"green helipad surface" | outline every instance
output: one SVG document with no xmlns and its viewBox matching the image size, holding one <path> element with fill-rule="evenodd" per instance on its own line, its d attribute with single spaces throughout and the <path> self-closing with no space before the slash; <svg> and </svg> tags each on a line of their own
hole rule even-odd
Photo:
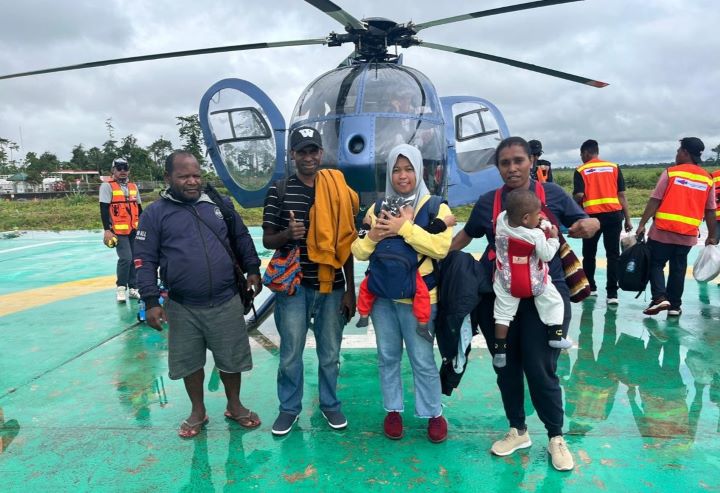
<svg viewBox="0 0 720 493">
<path fill-rule="evenodd" d="M 648 301 L 622 292 L 618 308 L 607 308 L 604 295 L 574 306 L 570 337 L 577 344 L 560 358 L 560 372 L 565 398 L 567 440 L 577 462 L 574 472 L 557 473 L 548 462 L 544 429 L 532 410 L 528 423 L 534 446 L 503 459 L 491 456 L 487 449 L 507 428 L 487 351 L 481 338 L 475 339 L 467 372 L 458 391 L 443 399 L 450 430 L 447 442 L 435 446 L 426 439 L 426 421 L 412 417 L 412 380 L 406 360 L 406 437 L 390 442 L 382 433 L 382 410 L 372 329 L 347 328 L 341 356 L 340 396 L 350 426 L 342 432 L 331 431 L 318 411 L 316 359 L 312 348 L 307 349 L 304 409 L 298 426 L 284 438 L 274 438 L 269 431 L 277 411 L 275 382 L 278 360 L 272 343 L 279 341 L 270 317 L 253 339 L 254 369 L 243 377 L 242 400 L 264 420 L 260 428 L 249 432 L 223 419 L 224 396 L 221 390 L 208 390 L 205 397 L 211 423 L 196 439 L 183 441 L 175 433 L 190 408 L 182 383 L 167 379 L 166 335 L 135 323 L 136 304 L 117 305 L 113 293 L 114 252 L 103 247 L 99 233 L 86 232 L 0 234 L 0 491 L 396 491 L 661 492 L 720 491 L 720 289 L 715 283 L 700 285 L 688 277 L 681 319 L 647 318 L 640 313 Z M 599 268 L 598 285 L 604 286 L 603 270 Z M 213 371 L 210 357 L 206 375 Z"/>
</svg>

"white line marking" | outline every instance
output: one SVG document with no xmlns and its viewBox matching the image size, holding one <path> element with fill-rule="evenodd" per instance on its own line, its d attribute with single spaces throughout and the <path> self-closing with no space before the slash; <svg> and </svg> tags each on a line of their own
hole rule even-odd
<svg viewBox="0 0 720 493">
<path fill-rule="evenodd" d="M 16 251 L 45 246 L 61 243 L 97 243 L 97 241 L 83 240 L 57 240 L 53 241 L 48 242 L 29 245 L 18 247 L 2 250 L 0 250 L 0 254 Z"/>
</svg>

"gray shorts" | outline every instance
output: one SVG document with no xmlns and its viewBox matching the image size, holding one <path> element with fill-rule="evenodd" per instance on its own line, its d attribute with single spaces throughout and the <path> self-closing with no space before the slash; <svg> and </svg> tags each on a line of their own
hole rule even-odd
<svg viewBox="0 0 720 493">
<path fill-rule="evenodd" d="M 174 380 L 188 376 L 205 366 L 207 349 L 212 351 L 216 367 L 221 371 L 228 373 L 237 373 L 250 370 L 252 366 L 251 351 L 243 314 L 243 307 L 239 296 L 234 296 L 231 300 L 219 306 L 204 308 L 188 307 L 169 299 L 164 306 L 169 325 L 168 346 L 169 377 Z"/>
</svg>

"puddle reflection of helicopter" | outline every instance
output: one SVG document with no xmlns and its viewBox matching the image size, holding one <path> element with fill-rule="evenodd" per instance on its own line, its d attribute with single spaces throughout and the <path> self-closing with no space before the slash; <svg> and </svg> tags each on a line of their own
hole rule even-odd
<svg viewBox="0 0 720 493">
<path fill-rule="evenodd" d="M 291 116 L 288 129 L 310 124 L 320 130 L 324 145 L 323 166 L 341 168 L 350 186 L 360 193 L 362 205 L 372 204 L 385 187 L 385 159 L 390 149 L 401 141 L 421 148 L 425 164 L 425 180 L 432 193 L 447 197 L 451 206 L 473 203 L 480 194 L 499 185 L 500 179 L 494 164 L 494 149 L 498 141 L 510 134 L 501 112 L 490 102 L 481 98 L 462 96 L 439 97 L 431 81 L 419 71 L 404 65 L 396 49 L 416 46 L 488 60 L 595 87 L 605 87 L 606 83 L 494 55 L 420 40 L 416 34 L 427 28 L 483 17 L 579 1 L 575 0 L 542 0 L 470 13 L 417 24 L 411 22 L 400 24 L 388 19 L 376 17 L 357 19 L 329 0 L 305 0 L 341 24 L 346 33 L 331 33 L 323 38 L 226 46 L 107 60 L 0 76 L 4 79 L 102 66 L 214 53 L 321 44 L 333 47 L 352 42 L 354 50 L 338 67 L 318 77 L 302 93 Z M 286 123 L 276 106 L 262 90 L 249 82 L 237 79 L 225 79 L 213 85 L 202 98 L 199 114 L 206 144 L 218 174 L 239 203 L 246 208 L 260 206 L 270 185 L 288 174 L 290 166 L 286 150 Z"/>
</svg>

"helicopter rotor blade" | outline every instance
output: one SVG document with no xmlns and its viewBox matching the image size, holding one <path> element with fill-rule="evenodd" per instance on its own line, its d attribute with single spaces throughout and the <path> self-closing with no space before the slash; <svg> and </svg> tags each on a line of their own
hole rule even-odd
<svg viewBox="0 0 720 493">
<path fill-rule="evenodd" d="M 310 5 L 320 10 L 340 23 L 347 28 L 351 28 L 357 31 L 367 31 L 367 26 L 345 11 L 340 7 L 329 0 L 304 0 Z"/>
<path fill-rule="evenodd" d="M 0 76 L 0 80 L 16 78 L 50 73 L 68 71 L 105 66 L 145 61 L 163 59 L 227 52 L 282 47 L 322 44 L 327 44 L 326 38 L 318 38 L 316 39 L 295 40 L 280 42 L 267 42 L 198 49 L 122 58 L 105 60 L 37 70 Z"/>
<path fill-rule="evenodd" d="M 554 5 L 575 2 L 584 0 L 541 0 L 521 4 L 475 12 L 431 21 L 414 25 L 415 32 L 418 32 L 423 29 L 440 25 L 462 21 L 477 18 L 484 17 L 506 13 L 537 8 Z"/>
<path fill-rule="evenodd" d="M 487 60 L 512 66 L 575 82 L 588 85 L 593 87 L 600 88 L 607 86 L 607 83 L 539 66 L 515 60 L 470 50 L 432 43 L 420 41 L 420 46 L 432 49 L 454 53 Z"/>
</svg>

